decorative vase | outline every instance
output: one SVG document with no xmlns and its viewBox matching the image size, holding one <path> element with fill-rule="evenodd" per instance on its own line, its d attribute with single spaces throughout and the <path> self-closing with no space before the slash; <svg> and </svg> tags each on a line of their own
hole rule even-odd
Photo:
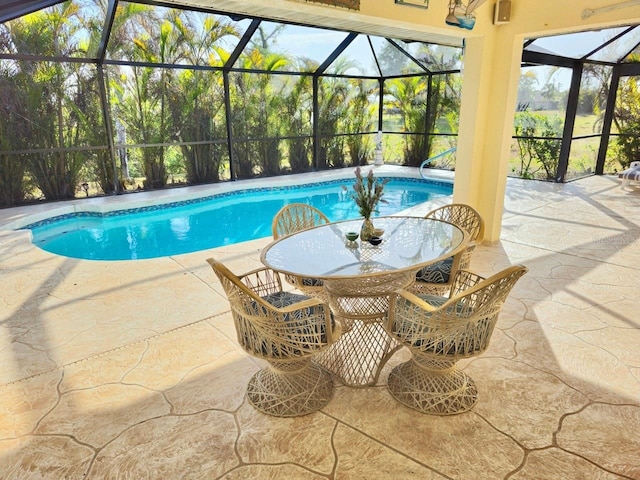
<svg viewBox="0 0 640 480">
<path fill-rule="evenodd" d="M 368 241 L 370 237 L 374 236 L 374 227 L 373 223 L 370 218 L 365 218 L 362 224 L 360 233 L 360 237 L 362 241 Z"/>
</svg>

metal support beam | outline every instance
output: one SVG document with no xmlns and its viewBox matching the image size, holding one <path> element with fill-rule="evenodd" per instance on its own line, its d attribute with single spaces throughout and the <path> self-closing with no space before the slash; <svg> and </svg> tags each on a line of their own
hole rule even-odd
<svg viewBox="0 0 640 480">
<path fill-rule="evenodd" d="M 522 62 L 526 64 L 543 65 L 548 65 L 562 67 L 573 68 L 575 60 L 557 55 L 543 53 L 524 50 L 522 56 Z"/>
<path fill-rule="evenodd" d="M 251 39 L 253 35 L 262 21 L 258 19 L 254 19 L 249 26 L 233 51 L 228 58 L 223 68 L 223 81 L 225 94 L 224 99 L 226 115 L 227 145 L 228 149 L 230 180 L 237 180 L 237 176 L 234 167 L 233 139 L 232 120 L 233 113 L 231 108 L 230 95 L 230 80 L 229 76 L 231 69 Z"/>
<path fill-rule="evenodd" d="M 433 90 L 433 75 L 429 74 L 427 78 L 427 96 L 425 108 L 426 110 L 425 115 L 424 134 L 427 140 L 426 150 L 424 153 L 426 158 L 431 155 L 431 133 L 432 133 L 429 129 L 430 119 L 436 114 L 433 110 L 432 100 Z"/>
<path fill-rule="evenodd" d="M 375 65 L 378 72 L 379 77 L 383 77 L 383 74 L 381 66 L 372 43 L 371 38 L 368 34 L 366 37 L 372 56 L 373 56 Z"/>
<path fill-rule="evenodd" d="M 312 155 L 312 164 L 316 172 L 319 170 L 319 148 L 320 148 L 318 123 L 319 113 L 319 104 L 318 100 L 319 88 L 319 77 L 314 75 L 312 78 L 312 133 L 313 135 L 312 140 L 313 144 Z"/>
<path fill-rule="evenodd" d="M 379 101 L 378 122 L 378 126 L 377 131 L 383 131 L 383 120 L 384 98 L 384 85 L 385 79 L 383 78 L 378 79 L 379 85 Z"/>
<path fill-rule="evenodd" d="M 120 185 L 117 162 L 116 158 L 113 132 L 107 92 L 107 81 L 104 74 L 103 66 L 99 63 L 97 66 L 97 71 L 99 90 L 104 124 L 106 132 L 108 149 L 112 165 L 114 177 L 114 192 L 116 195 L 120 194 Z"/>
<path fill-rule="evenodd" d="M 65 0 L 6 0 L 1 2 L 0 9 L 0 23 L 2 23 L 54 5 L 64 2 Z"/>
<path fill-rule="evenodd" d="M 104 61 L 106 54 L 106 50 L 109 39 L 112 29 L 116 11 L 118 0 L 109 0 L 106 11 L 105 21 L 101 38 L 97 53 L 97 58 L 100 63 Z"/>
<path fill-rule="evenodd" d="M 226 120 L 227 140 L 229 160 L 230 180 L 236 180 L 236 175 L 234 169 L 234 157 L 232 145 L 233 144 L 232 115 L 230 99 L 230 89 L 229 70 L 223 70 L 223 80 L 225 96 L 224 100 L 226 113 Z"/>
<path fill-rule="evenodd" d="M 256 30 L 257 30 L 262 20 L 254 19 L 249 26 L 236 46 L 233 52 L 229 56 L 225 63 L 224 68 L 228 71 L 235 63 L 248 44 Z"/>
<path fill-rule="evenodd" d="M 335 60 L 352 42 L 358 35 L 358 34 L 352 32 L 348 34 L 345 38 L 334 50 L 316 70 L 313 76 L 317 76 L 324 73 L 326 70 Z"/>
<path fill-rule="evenodd" d="M 615 106 L 620 77 L 620 68 L 614 66 L 613 70 L 607 98 L 605 113 L 603 121 L 602 132 L 596 164 L 596 169 L 595 173 L 598 175 L 602 175 L 604 171 L 604 166 L 609 143 L 611 127 L 613 123 L 613 119 L 615 110 Z"/>
<path fill-rule="evenodd" d="M 408 52 L 395 41 L 389 38 L 385 39 L 391 44 L 401 53 L 412 61 L 416 65 L 426 73 L 431 73 L 431 71 L 424 65 L 412 55 Z"/>
<path fill-rule="evenodd" d="M 571 83 L 568 96 L 562 140 L 555 180 L 558 183 L 564 183 L 568 167 L 573 133 L 577 111 L 580 90 L 580 86 L 583 69 L 583 62 L 576 62 L 572 69 L 572 74 Z"/>
<path fill-rule="evenodd" d="M 319 78 L 329 67 L 335 60 L 352 42 L 359 34 L 351 32 L 343 40 L 314 72 L 312 78 L 312 140 L 313 144 L 312 155 L 312 166 L 315 171 L 320 171 L 320 133 L 318 123 L 318 119 L 320 114 L 318 97 L 319 93 Z"/>
</svg>

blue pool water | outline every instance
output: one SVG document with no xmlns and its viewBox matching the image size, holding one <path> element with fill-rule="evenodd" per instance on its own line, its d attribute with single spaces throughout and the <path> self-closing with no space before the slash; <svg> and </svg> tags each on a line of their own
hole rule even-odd
<svg viewBox="0 0 640 480">
<path fill-rule="evenodd" d="M 86 212 L 70 214 L 52 218 L 24 227 L 32 230 L 34 244 L 46 251 L 68 257 L 95 260 L 123 260 L 155 258 L 192 252 L 270 236 L 272 219 L 279 209 L 289 203 L 307 203 L 321 210 L 333 221 L 359 218 L 357 207 L 351 197 L 353 181 L 349 179 L 287 187 L 242 190 L 199 199 L 149 207 L 101 213 Z M 383 197 L 386 202 L 379 205 L 379 216 L 388 215 L 435 198 L 452 194 L 452 185 L 409 178 L 390 177 Z"/>
</svg>

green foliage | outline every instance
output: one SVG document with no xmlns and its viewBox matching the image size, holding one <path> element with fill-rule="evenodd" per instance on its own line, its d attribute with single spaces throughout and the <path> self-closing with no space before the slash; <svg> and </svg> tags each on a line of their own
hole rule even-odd
<svg viewBox="0 0 640 480">
<path fill-rule="evenodd" d="M 221 74 L 214 74 L 197 70 L 175 71 L 167 85 L 167 101 L 171 119 L 170 124 L 172 129 L 171 136 L 180 142 L 188 183 L 197 184 L 219 181 L 223 155 L 221 151 L 226 145 L 211 143 L 218 139 L 226 139 L 226 122 L 224 108 L 224 91 Z M 207 17 L 204 22 L 204 29 L 189 28 L 187 19 L 175 15 L 172 19 L 183 43 L 181 55 L 194 64 L 209 62 L 220 64 L 222 60 L 206 58 L 207 52 L 215 51 L 219 58 L 226 58 L 229 54 L 222 49 L 214 50 L 215 45 L 224 37 L 239 35 L 231 27 L 211 17 Z M 178 173 L 179 165 L 171 165 L 172 174 Z"/>
<path fill-rule="evenodd" d="M 30 130 L 30 125 L 24 97 L 26 92 L 18 87 L 11 79 L 11 73 L 5 68 L 0 68 L 0 152 L 18 150 L 26 145 Z M 25 163 L 22 156 L 5 154 L 0 154 L 0 207 L 7 207 L 18 205 L 24 201 L 26 196 L 25 171 L 26 173 Z M 0 67 L 6 64 L 0 62 Z"/>
<path fill-rule="evenodd" d="M 24 156 L 24 174 L 32 179 L 47 200 L 74 198 L 81 170 L 87 160 L 86 155 L 76 151 L 64 151 L 65 148 L 100 143 L 96 139 L 95 127 L 104 132 L 103 126 L 97 124 L 95 119 L 101 117 L 99 103 L 90 98 L 95 96 L 95 68 L 73 63 L 22 61 L 12 63 L 11 71 L 5 70 L 7 74 L 3 89 L 20 91 L 13 101 L 4 105 L 12 111 L 6 113 L 10 117 L 20 115 L 23 134 L 11 140 L 15 148 L 41 150 Z M 59 56 L 71 55 L 80 48 L 75 36 L 79 28 L 77 20 L 78 6 L 70 1 L 33 15 L 24 17 L 10 23 L 8 33 L 14 53 Z M 4 125 L 1 132 L 3 137 L 13 128 Z M 18 175 L 20 171 L 12 167 L 13 174 Z M 10 140 L 3 138 L 5 144 Z"/>
<path fill-rule="evenodd" d="M 387 74 L 396 75 L 400 73 L 404 73 L 403 69 L 409 60 L 407 56 L 400 50 L 390 43 L 385 42 L 381 50 L 376 53 L 378 61 L 382 71 Z"/>
<path fill-rule="evenodd" d="M 125 100 L 122 104 L 119 111 L 123 122 L 127 127 L 128 136 L 133 143 L 146 145 L 163 143 L 167 139 L 166 132 L 166 123 L 160 119 L 165 112 L 164 95 L 158 90 L 162 90 L 162 76 L 160 70 L 150 67 L 133 67 L 130 74 L 125 77 Z M 144 188 L 159 188 L 166 185 L 167 175 L 164 163 L 164 147 L 155 145 L 142 148 L 141 157 L 145 179 Z"/>
<path fill-rule="evenodd" d="M 143 66 L 145 67 L 133 66 L 131 75 L 127 75 L 129 101 L 124 102 L 121 112 L 125 124 L 129 126 L 129 133 L 136 143 L 153 145 L 142 148 L 142 156 L 145 178 L 143 187 L 153 189 L 165 186 L 168 178 L 165 163 L 165 148 L 161 144 L 167 141 L 172 130 L 167 99 L 168 89 L 174 74 L 173 70 Z M 133 48 L 131 52 L 133 59 L 145 62 L 176 63 L 181 58 L 181 34 L 179 28 L 175 28 L 173 23 L 166 19 L 160 23 L 159 32 L 155 21 L 145 24 L 149 30 L 133 38 Z"/>
<path fill-rule="evenodd" d="M 391 99 L 388 103 L 390 108 L 399 111 L 402 119 L 402 130 L 406 133 L 404 147 L 404 164 L 411 166 L 419 166 L 428 156 L 429 147 L 426 133 L 427 121 L 427 92 L 429 78 L 420 76 L 391 79 L 385 82 L 385 88 Z"/>
<path fill-rule="evenodd" d="M 350 96 L 347 101 L 350 108 L 350 114 L 343 118 L 345 131 L 351 135 L 346 137 L 345 142 L 347 148 L 351 166 L 365 165 L 367 159 L 372 157 L 374 146 L 370 136 L 361 135 L 362 133 L 376 129 L 377 122 L 374 123 L 374 113 L 378 110 L 370 102 L 371 97 L 377 97 L 378 93 L 377 82 L 373 83 L 369 80 L 359 79 L 350 79 Z"/>
<path fill-rule="evenodd" d="M 541 114 L 524 111 L 516 114 L 514 125 L 519 152 L 520 163 L 519 176 L 528 179 L 538 178 L 541 171 L 545 180 L 555 181 L 558 166 L 561 141 L 557 138 L 562 136 L 562 119 L 556 115 L 550 117 Z"/>
<path fill-rule="evenodd" d="M 92 70 L 93 75 L 78 83 L 78 90 L 76 100 L 67 106 L 77 124 L 78 137 L 75 141 L 94 146 L 105 146 L 102 150 L 94 150 L 83 152 L 70 152 L 79 166 L 80 181 L 96 181 L 101 191 L 106 194 L 114 192 L 116 179 L 109 151 L 106 147 L 106 134 L 99 91 L 98 80 Z"/>
<path fill-rule="evenodd" d="M 640 94 L 637 77 L 628 77 L 620 80 L 614 116 L 614 122 L 620 135 L 617 139 L 617 144 L 616 149 L 617 157 L 623 169 L 627 168 L 631 162 L 640 159 L 640 137 L 637 132 L 640 132 Z"/>
<path fill-rule="evenodd" d="M 2 25 L 1 49 L 19 56 L 0 64 L 0 110 L 0 152 L 31 150 L 29 154 L 0 155 L 0 205 L 23 203 L 33 192 L 50 200 L 75 197 L 79 183 L 88 182 L 106 194 L 131 177 L 141 178 L 143 188 L 162 188 L 170 176 L 186 175 L 188 183 L 216 182 L 228 171 L 227 116 L 230 127 L 236 178 L 310 171 L 313 148 L 317 150 L 319 169 L 364 164 L 373 156 L 373 133 L 377 131 L 379 83 L 376 79 L 350 78 L 347 73 L 354 65 L 340 57 L 331 67 L 336 76 L 320 77 L 318 84 L 318 115 L 313 112 L 313 76 L 283 75 L 283 71 L 312 72 L 319 66 L 307 58 L 294 59 L 277 52 L 277 37 L 285 26 L 260 26 L 228 75 L 229 85 L 224 85 L 222 72 L 199 70 L 200 66 L 222 67 L 231 56 L 224 46 L 236 44 L 240 34 L 220 16 L 165 7 L 127 3 L 118 4 L 107 47 L 107 58 L 134 64 L 104 66 L 107 105 L 102 105 L 102 72 L 91 61 L 102 42 L 104 1 L 89 8 L 82 2 L 63 2 Z M 447 77 L 412 77 L 398 99 L 406 140 L 403 155 L 407 164 L 422 162 L 438 129 L 453 133 L 457 124 L 456 102 Z M 411 62 L 390 43 L 380 57 L 384 70 L 403 71 Z M 444 58 L 435 47 L 426 47 L 418 53 L 419 61 L 434 67 Z M 114 136 L 117 171 L 107 141 L 107 126 Z M 27 59 L 34 54 L 42 57 L 71 58 L 82 61 L 40 61 Z M 225 86 L 229 87 L 230 112 L 225 109 Z M 314 120 L 319 134 L 317 146 L 313 144 Z M 427 82 L 431 81 L 432 96 L 427 99 Z M 108 125 L 103 116 L 106 110 L 111 116 Z"/>
<path fill-rule="evenodd" d="M 584 112 L 599 114 L 605 110 L 613 68 L 609 65 L 589 64 L 585 64 L 584 69 L 584 76 L 587 85 L 585 89 L 589 94 L 593 96 L 593 108 L 591 112 Z M 593 128 L 597 128 L 595 124 Z"/>
<path fill-rule="evenodd" d="M 349 110 L 350 82 L 344 78 L 322 78 L 319 82 L 318 94 L 319 114 L 317 121 L 320 136 L 319 140 L 318 169 L 323 169 L 334 167 L 340 168 L 345 166 L 344 158 L 345 158 L 346 137 L 335 135 L 339 133 L 344 133 L 344 119 L 353 113 Z M 350 65 L 343 62 L 337 68 L 338 72 L 347 71 Z"/>
<path fill-rule="evenodd" d="M 300 173 L 310 171 L 310 158 L 311 148 L 309 139 L 301 136 L 305 135 L 310 136 L 311 132 L 312 92 L 311 77 L 307 76 L 302 76 L 296 80 L 288 93 L 283 96 L 283 108 L 286 112 L 285 125 L 283 128 L 283 133 L 296 137 L 287 140 L 288 146 L 288 160 L 291 171 L 295 173 Z"/>
<path fill-rule="evenodd" d="M 280 69 L 288 63 L 289 59 L 282 55 L 264 52 L 262 48 L 255 47 L 239 58 L 241 68 L 260 70 L 265 73 L 245 72 L 237 72 L 230 75 L 231 124 L 234 140 L 233 149 L 235 161 L 235 171 L 238 178 L 250 178 L 256 175 L 276 175 L 280 173 L 283 153 L 280 148 L 280 142 L 278 138 L 281 134 L 287 109 L 285 92 L 288 83 L 268 72 Z"/>
<path fill-rule="evenodd" d="M 397 78 L 385 82 L 385 88 L 391 99 L 387 103 L 389 108 L 400 112 L 402 120 L 402 130 L 407 133 L 404 142 L 404 164 L 411 166 L 420 166 L 423 161 L 431 156 L 433 145 L 433 138 L 432 134 L 444 129 L 447 133 L 456 131 L 459 118 L 459 106 L 460 78 L 454 75 L 434 75 Z M 431 63 L 442 64 L 443 60 L 432 59 Z"/>
</svg>

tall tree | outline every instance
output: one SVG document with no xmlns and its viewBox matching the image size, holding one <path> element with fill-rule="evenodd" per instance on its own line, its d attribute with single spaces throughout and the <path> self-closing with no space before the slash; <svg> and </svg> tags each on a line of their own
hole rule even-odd
<svg viewBox="0 0 640 480">
<path fill-rule="evenodd" d="M 456 128 L 452 123 L 457 123 L 457 116 L 454 112 L 459 111 L 459 84 L 454 74 L 426 76 L 422 75 L 392 79 L 385 82 L 385 89 L 390 98 L 386 105 L 400 112 L 403 130 L 406 134 L 404 140 L 404 164 L 411 166 L 418 166 L 432 154 L 433 136 L 436 132 L 439 119 L 447 119 L 448 127 L 452 130 Z M 425 65 L 436 71 L 454 70 L 456 65 L 460 58 L 459 54 L 453 55 L 432 45 L 423 45 L 416 56 Z"/>
<path fill-rule="evenodd" d="M 97 103 L 88 100 L 88 96 L 95 94 L 95 68 L 76 63 L 55 61 L 56 62 L 21 60 L 14 63 L 15 68 L 12 80 L 24 94 L 19 97 L 23 103 L 20 107 L 30 118 L 30 134 L 27 148 L 42 149 L 42 153 L 33 153 L 25 156 L 27 170 L 46 199 L 50 200 L 74 198 L 81 169 L 86 162 L 86 153 L 75 151 L 65 151 L 66 148 L 87 145 L 98 140 L 91 137 L 91 130 L 96 126 L 87 119 L 101 116 Z M 79 32 L 82 24 L 78 5 L 73 2 L 65 2 L 5 24 L 6 32 L 4 40 L 12 53 L 48 57 L 71 57 L 83 54 L 79 41 Z"/>
<path fill-rule="evenodd" d="M 280 173 L 282 153 L 279 148 L 279 138 L 282 124 L 280 118 L 284 114 L 283 101 L 283 94 L 286 84 L 277 76 L 269 73 L 283 68 L 290 60 L 280 53 L 272 53 L 262 48 L 252 48 L 237 60 L 242 71 L 231 74 L 231 120 L 234 137 L 234 154 L 237 162 L 236 171 L 239 178 L 249 178 L 258 174 L 273 175 Z"/>
<path fill-rule="evenodd" d="M 187 179 L 189 183 L 203 183 L 219 180 L 224 156 L 224 145 L 213 143 L 217 139 L 226 139 L 224 91 L 221 73 L 191 69 L 178 70 L 175 81 L 168 85 L 169 91 L 168 101 L 171 112 L 173 129 L 172 136 L 180 142 L 180 147 L 185 160 Z M 223 66 L 230 54 L 220 45 L 227 36 L 239 37 L 239 33 L 228 23 L 222 22 L 215 17 L 183 13 L 171 19 L 176 30 L 180 30 L 183 43 L 183 57 L 188 64 L 195 65 Z"/>
<path fill-rule="evenodd" d="M 128 131 L 137 143 L 144 145 L 141 149 L 141 155 L 145 177 L 144 184 L 145 188 L 160 188 L 166 185 L 168 177 L 165 162 L 165 148 L 162 144 L 169 140 L 172 127 L 170 123 L 171 117 L 167 103 L 167 96 L 169 85 L 173 80 L 176 72 L 172 69 L 137 65 L 132 67 L 130 73 L 125 74 L 126 81 L 124 86 L 126 93 L 121 112 L 125 121 L 129 127 Z M 170 64 L 179 64 L 182 60 L 184 40 L 181 29 L 175 28 L 175 17 L 180 14 L 175 9 L 154 9 L 147 10 L 140 18 L 142 30 L 136 32 L 133 39 L 132 60 L 147 63 Z"/>
</svg>

